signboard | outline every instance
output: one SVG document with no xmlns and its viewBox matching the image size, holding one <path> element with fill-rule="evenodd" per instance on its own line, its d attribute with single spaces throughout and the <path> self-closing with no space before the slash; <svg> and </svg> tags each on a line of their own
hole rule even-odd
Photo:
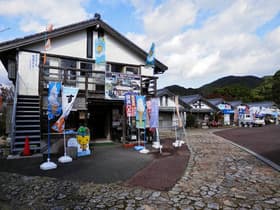
<svg viewBox="0 0 280 210">
<path fill-rule="evenodd" d="M 140 83 L 140 76 L 138 75 L 131 74 L 127 74 L 112 72 L 107 72 L 105 75 L 105 99 L 118 100 L 124 100 L 126 92 L 127 93 L 141 94 L 140 93 L 141 88 Z"/>
<path fill-rule="evenodd" d="M 39 53 L 35 53 L 20 51 L 18 57 L 18 63 L 19 83 L 19 95 L 38 95 L 39 93 L 39 88 L 38 90 L 39 84 L 39 71 L 40 55 Z"/>
</svg>

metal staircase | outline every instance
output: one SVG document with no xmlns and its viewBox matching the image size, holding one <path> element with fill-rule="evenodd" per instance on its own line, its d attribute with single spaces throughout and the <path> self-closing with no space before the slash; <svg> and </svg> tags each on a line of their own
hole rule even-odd
<svg viewBox="0 0 280 210">
<path fill-rule="evenodd" d="M 12 147 L 12 153 L 19 153 L 23 151 L 26 137 L 28 137 L 29 141 L 30 149 L 33 153 L 39 153 L 41 148 L 40 147 L 41 143 L 40 130 L 40 113 L 39 96 L 30 96 L 18 95 L 17 99 L 16 108 L 15 122 L 14 133 L 14 139 Z"/>
</svg>

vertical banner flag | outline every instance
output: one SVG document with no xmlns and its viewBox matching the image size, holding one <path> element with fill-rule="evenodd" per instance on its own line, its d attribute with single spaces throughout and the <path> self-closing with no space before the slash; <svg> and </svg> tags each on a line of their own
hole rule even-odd
<svg viewBox="0 0 280 210">
<path fill-rule="evenodd" d="M 126 93 L 125 96 L 126 112 L 126 116 L 129 117 L 135 117 L 136 115 L 136 97 L 135 95 L 130 93 Z"/>
<path fill-rule="evenodd" d="M 57 121 L 52 127 L 52 129 L 56 131 L 61 133 L 64 129 L 65 125 L 65 119 L 69 114 L 73 106 L 73 105 L 78 93 L 79 88 L 69 87 L 63 86 L 62 93 L 62 114 Z"/>
<path fill-rule="evenodd" d="M 151 104 L 151 100 L 146 100 L 146 128 L 149 128 L 150 126 L 151 112 L 152 111 L 151 108 L 152 110 Z"/>
<path fill-rule="evenodd" d="M 155 61 L 155 45 L 156 44 L 152 43 L 151 47 L 146 59 L 146 65 L 148 66 L 152 66 L 153 68 Z"/>
<path fill-rule="evenodd" d="M 45 37 L 45 47 L 44 45 L 45 51 L 43 59 L 43 64 L 46 64 L 46 51 L 51 49 L 51 42 L 50 38 L 47 38 L 47 33 L 50 33 L 53 29 L 53 24 L 49 24 L 46 28 Z"/>
<path fill-rule="evenodd" d="M 179 111 L 179 105 L 178 96 L 175 96 L 175 104 L 176 110 L 178 121 L 178 125 L 180 128 L 183 127 L 181 117 Z"/>
<path fill-rule="evenodd" d="M 105 41 L 104 37 L 100 37 L 95 40 L 95 54 L 96 64 L 104 64 L 106 62 L 105 51 Z"/>
<path fill-rule="evenodd" d="M 59 82 L 49 82 L 48 97 L 48 119 L 51 120 L 57 116 L 59 116 L 61 113 L 61 105 L 58 100 L 58 96 L 60 92 L 61 88 L 61 83 Z"/>
<path fill-rule="evenodd" d="M 146 109 L 145 104 L 146 104 L 145 100 L 145 96 L 136 96 L 136 127 L 139 128 L 145 128 L 146 112 L 145 113 Z"/>
<path fill-rule="evenodd" d="M 150 123 L 150 128 L 158 128 L 159 124 L 159 102 L 158 98 L 152 98 L 151 101 L 151 108 Z"/>
</svg>

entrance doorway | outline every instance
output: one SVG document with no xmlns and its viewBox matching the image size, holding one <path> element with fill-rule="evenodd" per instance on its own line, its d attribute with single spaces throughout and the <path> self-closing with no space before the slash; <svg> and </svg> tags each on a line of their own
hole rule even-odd
<svg viewBox="0 0 280 210">
<path fill-rule="evenodd" d="M 108 135 L 108 129 L 109 131 L 108 124 L 108 108 L 105 106 L 99 106 L 97 105 L 93 106 L 93 105 L 89 107 L 89 110 L 90 116 L 88 120 L 88 126 L 91 132 L 91 139 L 95 140 L 98 139 L 107 139 Z"/>
<path fill-rule="evenodd" d="M 91 132 L 91 139 L 96 140 L 113 140 L 117 137 L 115 137 L 116 133 L 116 125 L 118 129 L 118 134 L 122 132 L 119 129 L 122 125 L 117 123 L 116 121 L 121 119 L 122 111 L 122 102 L 116 101 L 118 102 L 112 101 L 105 101 L 101 100 L 103 101 L 94 101 L 89 103 L 88 106 L 89 117 L 88 122 L 88 126 Z"/>
</svg>

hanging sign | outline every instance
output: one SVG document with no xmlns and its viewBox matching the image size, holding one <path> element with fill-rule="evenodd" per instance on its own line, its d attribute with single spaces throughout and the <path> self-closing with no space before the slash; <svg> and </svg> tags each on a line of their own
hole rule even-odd
<svg viewBox="0 0 280 210">
<path fill-rule="evenodd" d="M 140 94 L 140 76 L 138 75 L 127 74 L 112 72 L 107 72 L 105 75 L 105 97 L 106 99 L 119 100 L 124 100 L 125 98 L 125 94 L 128 93 Z"/>
<path fill-rule="evenodd" d="M 95 54 L 96 64 L 104 64 L 106 62 L 105 51 L 105 41 L 104 37 L 100 37 L 95 40 Z"/>
</svg>

